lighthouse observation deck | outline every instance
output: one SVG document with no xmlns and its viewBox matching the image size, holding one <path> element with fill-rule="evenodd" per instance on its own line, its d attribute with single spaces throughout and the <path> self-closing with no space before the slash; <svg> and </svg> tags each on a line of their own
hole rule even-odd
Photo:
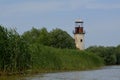
<svg viewBox="0 0 120 80">
<path fill-rule="evenodd" d="M 75 34 L 85 34 L 85 32 L 83 28 L 83 22 L 84 24 L 83 20 L 79 19 L 78 18 L 75 22 L 75 31 L 72 32 Z"/>
</svg>

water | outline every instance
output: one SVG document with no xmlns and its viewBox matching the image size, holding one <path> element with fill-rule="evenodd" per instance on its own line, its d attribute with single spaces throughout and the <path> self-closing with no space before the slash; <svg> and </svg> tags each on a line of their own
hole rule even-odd
<svg viewBox="0 0 120 80">
<path fill-rule="evenodd" d="M 82 71 L 68 72 L 62 72 L 54 73 L 40 74 L 27 77 L 13 76 L 15 77 L 11 76 L 6 77 L 4 76 L 0 76 L 0 80 L 120 80 L 120 66 L 108 66 L 106 67 L 101 68 L 103 69 L 96 70 Z"/>
<path fill-rule="evenodd" d="M 107 66 L 109 67 L 105 67 L 101 69 L 97 70 L 83 71 L 68 72 L 53 73 L 43 74 L 37 75 L 30 77 L 23 78 L 26 80 L 120 80 L 120 66 Z"/>
</svg>

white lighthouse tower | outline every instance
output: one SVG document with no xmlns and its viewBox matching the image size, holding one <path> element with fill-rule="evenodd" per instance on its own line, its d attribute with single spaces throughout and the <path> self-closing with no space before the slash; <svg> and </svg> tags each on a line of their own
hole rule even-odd
<svg viewBox="0 0 120 80">
<path fill-rule="evenodd" d="M 79 19 L 75 21 L 75 28 L 74 35 L 76 48 L 78 48 L 80 50 L 84 50 L 85 48 L 84 42 L 84 38 L 85 32 L 83 28 L 83 21 L 80 19 Z"/>
</svg>

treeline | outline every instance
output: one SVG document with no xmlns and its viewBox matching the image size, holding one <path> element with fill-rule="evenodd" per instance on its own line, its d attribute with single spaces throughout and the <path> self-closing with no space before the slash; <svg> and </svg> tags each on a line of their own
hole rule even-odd
<svg viewBox="0 0 120 80">
<path fill-rule="evenodd" d="M 2 26 L 0 26 L 0 74 L 7 73 L 22 73 L 30 71 L 31 72 L 41 72 L 54 71 L 59 70 L 57 71 L 68 70 L 83 70 L 98 67 L 102 65 L 103 65 L 103 63 L 102 59 L 95 54 L 85 51 L 80 51 L 75 49 L 74 39 L 70 36 L 67 32 L 57 28 L 52 30 L 53 31 L 48 32 L 46 28 L 39 29 L 33 28 L 29 31 L 25 32 L 24 34 L 20 35 L 13 29 L 8 29 Z"/>
<path fill-rule="evenodd" d="M 36 43 L 47 46 L 58 48 L 67 48 L 71 49 L 75 48 L 75 45 L 74 40 L 67 32 L 57 28 L 52 30 L 53 31 L 48 32 L 46 28 L 39 29 L 33 28 L 29 31 L 27 31 L 22 35 L 24 38 L 28 43 L 28 44 L 32 44 Z"/>
<path fill-rule="evenodd" d="M 101 57 L 104 61 L 105 64 L 108 65 L 117 65 L 115 64 L 120 65 L 120 45 L 116 46 L 118 47 L 111 47 L 97 46 L 92 46 L 86 49 L 88 51 L 96 54 Z"/>
</svg>

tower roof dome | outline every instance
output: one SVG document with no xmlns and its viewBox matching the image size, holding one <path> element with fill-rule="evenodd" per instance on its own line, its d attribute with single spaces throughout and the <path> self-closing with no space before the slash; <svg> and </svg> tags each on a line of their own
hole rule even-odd
<svg viewBox="0 0 120 80">
<path fill-rule="evenodd" d="M 77 19 L 76 18 L 75 23 L 83 23 L 83 20 L 81 19 Z"/>
</svg>

